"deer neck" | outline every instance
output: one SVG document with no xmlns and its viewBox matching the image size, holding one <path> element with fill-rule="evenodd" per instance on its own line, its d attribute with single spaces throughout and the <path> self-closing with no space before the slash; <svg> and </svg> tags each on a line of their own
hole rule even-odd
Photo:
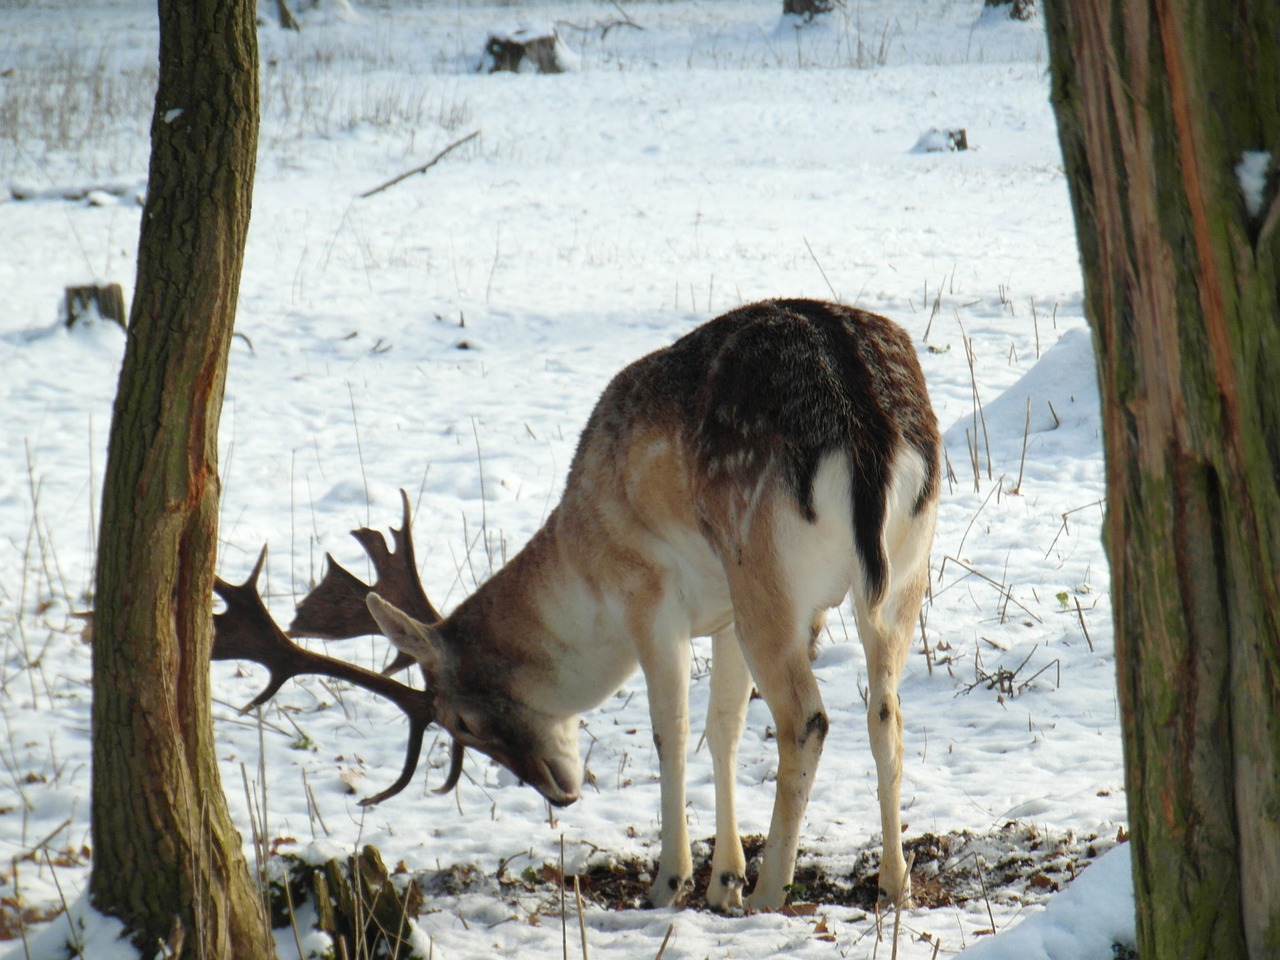
<svg viewBox="0 0 1280 960">
<path fill-rule="evenodd" d="M 592 709 L 617 690 L 634 670 L 637 661 L 627 628 L 631 606 L 600 560 L 601 543 L 605 542 L 596 520 L 560 505 L 522 550 L 469 597 L 446 620 L 445 631 L 466 654 L 491 665 L 494 671 L 506 669 L 508 689 L 524 702 L 555 715 L 566 716 Z"/>
</svg>

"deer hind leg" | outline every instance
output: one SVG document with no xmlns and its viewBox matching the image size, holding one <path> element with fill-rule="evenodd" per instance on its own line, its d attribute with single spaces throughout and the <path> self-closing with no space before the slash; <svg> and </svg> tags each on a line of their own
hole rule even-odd
<svg viewBox="0 0 1280 960">
<path fill-rule="evenodd" d="M 661 849 L 657 873 L 649 894 L 649 903 L 656 907 L 670 906 L 685 897 L 692 888 L 692 863 L 685 811 L 685 771 L 689 724 L 690 643 L 687 639 L 641 653 L 641 665 L 646 677 L 654 742 L 659 758 L 661 807 Z"/>
<path fill-rule="evenodd" d="M 867 721 L 871 748 L 876 765 L 883 848 L 879 881 L 881 899 L 890 903 L 905 902 L 910 896 L 910 880 L 901 842 L 900 796 L 903 750 L 903 724 L 898 687 L 928 580 L 928 544 L 932 534 L 932 514 L 909 522 L 895 558 L 891 551 L 891 573 L 885 599 L 878 607 L 870 608 L 855 586 L 854 605 L 858 631 L 866 652 L 869 686 Z"/>
<path fill-rule="evenodd" d="M 815 610 L 831 601 L 831 589 L 821 590 L 823 575 L 817 575 L 818 589 L 784 567 L 780 558 L 787 553 L 771 540 L 746 550 L 740 564 L 727 565 L 739 641 L 755 683 L 773 715 L 778 753 L 778 768 L 772 817 L 759 876 L 746 905 L 751 910 L 777 909 L 784 905 L 793 875 L 799 835 L 828 728 L 828 718 L 811 668 L 809 649 Z M 837 601 L 849 582 L 845 579 L 833 592 Z"/>
<path fill-rule="evenodd" d="M 783 907 L 793 875 L 801 826 L 813 785 L 828 728 L 828 719 L 808 658 L 810 617 L 747 616 L 740 629 L 745 652 L 758 686 L 773 715 L 778 753 L 778 766 L 773 811 L 759 875 L 747 903 L 749 910 L 774 910 Z"/>
<path fill-rule="evenodd" d="M 711 876 L 706 894 L 709 907 L 727 912 L 742 910 L 745 881 L 745 859 L 737 824 L 735 800 L 736 763 L 738 746 L 744 725 L 751 686 L 751 679 L 734 627 L 730 626 L 714 635 L 709 704 L 706 725 L 706 736 L 712 759 L 715 789 L 716 840 L 711 865 Z"/>
</svg>

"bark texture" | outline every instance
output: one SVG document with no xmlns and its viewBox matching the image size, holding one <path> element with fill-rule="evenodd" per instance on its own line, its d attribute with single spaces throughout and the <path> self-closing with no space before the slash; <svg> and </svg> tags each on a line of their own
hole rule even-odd
<svg viewBox="0 0 1280 960">
<path fill-rule="evenodd" d="M 140 238 L 137 281 L 111 430 L 104 488 L 95 606 L 92 811 L 94 854 L 89 893 L 96 908 L 123 919 L 146 957 L 154 954 L 159 940 L 174 943 L 181 955 L 209 958 L 270 957 L 274 950 L 236 830 L 227 812 L 214 751 L 208 668 L 218 504 L 217 434 L 249 216 L 258 130 L 258 65 L 254 3 L 249 0 L 160 0 L 159 86 L 152 124 L 151 164 Z"/>
<path fill-rule="evenodd" d="M 1104 416 L 1108 493 L 1107 546 L 1111 564 L 1140 953 L 1142 959 L 1280 957 L 1280 268 L 1280 224 L 1276 164 L 1280 156 L 1280 5 L 1249 0 L 1224 5 L 1182 0 L 1060 0 L 1046 5 L 1057 116 L 1085 275 L 1086 306 L 1095 333 Z M 1250 212 L 1236 170 L 1246 151 L 1271 150 L 1261 207 Z"/>
</svg>

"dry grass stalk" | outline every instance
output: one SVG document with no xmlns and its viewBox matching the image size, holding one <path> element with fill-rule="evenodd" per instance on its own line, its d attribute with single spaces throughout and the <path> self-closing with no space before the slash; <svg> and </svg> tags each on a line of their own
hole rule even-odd
<svg viewBox="0 0 1280 960">
<path fill-rule="evenodd" d="M 674 920 L 669 925 L 658 952 L 655 957 L 655 960 L 660 960 L 663 956 L 674 931 Z"/>
<path fill-rule="evenodd" d="M 981 857 L 975 854 L 975 861 L 985 904 L 991 926 L 991 931 L 993 935 L 996 933 L 997 929 L 985 881 L 985 877 L 982 868 L 982 864 Z"/>
<path fill-rule="evenodd" d="M 987 575 L 968 564 L 951 555 L 947 555 L 944 559 L 944 567 L 947 562 L 955 563 L 966 571 L 976 576 L 995 587 L 1001 593 L 1002 597 L 1007 595 L 1008 601 L 1013 603 L 1021 609 L 1037 623 L 1044 623 L 1042 618 L 1012 596 L 1011 588 Z"/>
<path fill-rule="evenodd" d="M 894 905 L 894 926 L 891 955 L 891 960 L 897 960 L 901 923 L 901 915 L 904 903 L 907 898 L 905 890 L 903 895 L 898 897 Z M 909 879 L 915 861 L 915 851 L 909 851 L 906 860 L 906 873 Z"/>
<path fill-rule="evenodd" d="M 940 286 L 930 310 L 930 316 L 925 329 L 922 339 L 927 342 L 934 318 L 940 313 L 941 307 L 941 288 Z M 924 303 L 928 304 L 927 278 L 925 282 Z"/>
<path fill-rule="evenodd" d="M 583 902 L 581 893 L 579 876 L 574 874 L 574 889 L 578 918 L 583 960 L 589 960 L 587 937 L 585 922 Z"/>
<path fill-rule="evenodd" d="M 811 258 L 815 264 L 828 288 L 833 301 L 840 302 L 840 298 L 813 250 L 807 238 L 802 238 Z"/>
<path fill-rule="evenodd" d="M 1031 399 L 1028 394 L 1026 405 L 1026 415 L 1020 462 L 1018 479 L 1016 484 L 1011 493 L 1020 495 L 1025 466 L 1029 435 L 1031 408 Z"/>
<path fill-rule="evenodd" d="M 1081 605 L 1077 596 L 1074 601 L 1081 628 L 1087 642 L 1090 652 L 1094 652 L 1094 647 L 1086 624 Z"/>
<path fill-rule="evenodd" d="M 965 333 L 961 325 L 962 338 L 971 380 L 971 387 L 974 411 L 973 415 L 974 425 L 974 460 L 976 466 L 977 460 L 977 444 L 978 428 L 980 424 L 986 454 L 988 480 L 992 480 L 992 458 L 990 448 L 989 434 L 985 420 L 985 412 L 980 397 L 976 380 L 975 355 L 971 339 Z"/>
<path fill-rule="evenodd" d="M 567 891 L 565 880 L 565 843 L 563 832 L 560 838 L 560 904 L 562 935 L 562 952 L 563 960 L 568 960 L 568 951 L 567 944 L 568 940 L 567 927 L 567 907 L 566 903 Z"/>
</svg>

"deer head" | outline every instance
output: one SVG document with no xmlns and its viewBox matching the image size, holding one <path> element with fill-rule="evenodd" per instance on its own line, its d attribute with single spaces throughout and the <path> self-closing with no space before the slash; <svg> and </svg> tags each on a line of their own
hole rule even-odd
<svg viewBox="0 0 1280 960">
<path fill-rule="evenodd" d="M 406 714 L 410 727 L 405 763 L 400 777 L 388 789 L 361 801 L 362 805 L 378 804 L 404 790 L 417 768 L 426 728 L 438 718 L 433 689 L 418 689 L 345 661 L 309 651 L 293 642 L 272 619 L 261 598 L 257 583 L 268 551 L 264 546 L 248 578 L 238 586 L 216 578 L 214 590 L 226 605 L 224 612 L 214 615 L 213 660 L 248 659 L 266 666 L 271 677 L 263 691 L 241 710 L 246 712 L 269 701 L 289 679 L 310 673 L 343 680 L 391 700 Z M 300 602 L 290 633 L 296 636 L 340 639 L 379 632 L 365 601 L 375 587 L 433 622 L 440 619 L 422 591 L 411 546 L 409 500 L 402 489 L 403 525 L 391 531 L 396 550 L 388 550 L 380 532 L 364 528 L 352 532 L 373 561 L 377 577 L 374 588 L 363 583 L 326 554 L 327 572 L 319 585 Z M 451 791 L 460 779 L 464 748 L 455 738 L 451 750 L 450 769 L 437 794 Z M 414 661 L 404 653 L 387 668 L 388 674 Z"/>
<path fill-rule="evenodd" d="M 579 717 L 551 714 L 530 705 L 510 690 L 514 675 L 500 663 L 493 663 L 486 669 L 482 658 L 464 644 L 452 639 L 445 624 L 427 624 L 409 615 L 373 592 L 367 596 L 367 607 L 379 629 L 401 652 L 419 663 L 434 697 L 435 719 L 453 735 L 455 743 L 475 748 L 504 766 L 556 806 L 566 806 L 577 800 L 582 780 L 582 765 L 578 750 Z M 484 676 L 483 682 L 473 682 L 477 673 Z"/>
</svg>

